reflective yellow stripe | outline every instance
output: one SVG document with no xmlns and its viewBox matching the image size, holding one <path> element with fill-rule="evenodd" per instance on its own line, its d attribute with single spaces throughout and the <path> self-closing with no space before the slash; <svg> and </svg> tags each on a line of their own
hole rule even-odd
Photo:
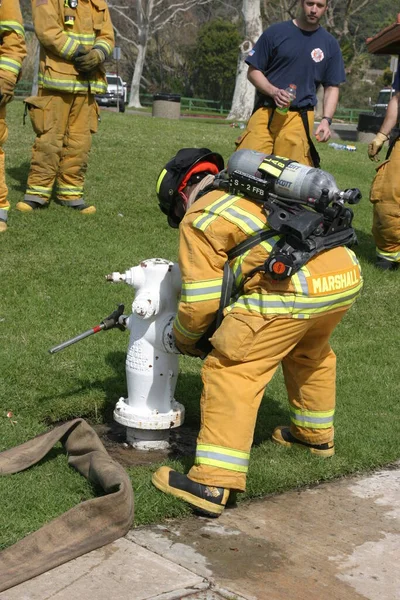
<svg viewBox="0 0 400 600">
<path fill-rule="evenodd" d="M 163 169 L 157 181 L 156 188 L 156 192 L 158 195 L 160 188 L 160 187 L 165 175 L 166 175 L 167 171 L 166 169 Z"/>
<path fill-rule="evenodd" d="M 98 48 L 105 53 L 106 58 L 111 55 L 112 52 L 112 48 L 110 44 L 104 40 L 96 40 L 94 47 L 94 48 Z"/>
<path fill-rule="evenodd" d="M 60 52 L 63 57 L 66 58 L 73 56 L 77 50 L 79 46 L 79 42 L 73 39 L 72 39 L 68 36 L 66 41 Z"/>
<path fill-rule="evenodd" d="M 286 315 L 298 318 L 308 318 L 314 314 L 318 314 L 327 311 L 347 306 L 353 303 L 362 288 L 362 279 L 358 285 L 339 294 L 332 294 L 321 297 L 299 296 L 295 294 L 256 293 L 244 295 L 226 309 L 229 312 L 236 308 L 240 308 L 263 315 Z"/>
<path fill-rule="evenodd" d="M 222 277 L 214 280 L 208 280 L 191 283 L 182 283 L 181 301 L 190 303 L 195 302 L 218 299 L 221 295 L 222 281 Z"/>
<path fill-rule="evenodd" d="M 381 257 L 387 260 L 394 262 L 400 262 L 400 251 L 389 253 L 390 252 L 385 252 L 377 247 L 376 248 L 376 252 L 377 256 Z"/>
<path fill-rule="evenodd" d="M 65 196 L 81 196 L 83 193 L 83 186 L 63 186 L 59 184 L 57 186 L 57 192 L 62 195 Z"/>
<path fill-rule="evenodd" d="M 249 453 L 220 446 L 212 445 L 198 444 L 196 448 L 196 453 L 195 464 L 204 464 L 221 468 L 233 471 L 246 473 L 248 469 L 250 455 Z"/>
<path fill-rule="evenodd" d="M 101 94 L 107 92 L 107 85 L 101 80 L 79 81 L 81 80 L 56 79 L 46 74 L 39 73 L 38 81 L 40 87 L 47 89 L 55 89 L 62 92 L 69 93 L 88 93 L 89 91 L 94 94 Z"/>
<path fill-rule="evenodd" d="M 231 206 L 221 211 L 221 216 L 230 222 L 238 226 L 242 231 L 248 235 L 252 235 L 261 231 L 269 229 L 268 225 L 263 221 L 257 217 L 237 206 Z"/>
<path fill-rule="evenodd" d="M 48 197 L 50 197 L 52 192 L 52 188 L 50 187 L 34 186 L 29 186 L 26 191 L 27 196 L 28 195 L 38 195 Z"/>
<path fill-rule="evenodd" d="M 21 62 L 18 61 L 5 56 L 1 56 L 3 57 L 0 57 L 0 70 L 4 70 L 12 72 L 14 74 L 18 75 L 20 71 L 21 67 Z"/>
<path fill-rule="evenodd" d="M 198 229 L 205 231 L 208 226 L 219 216 L 222 211 L 237 201 L 238 197 L 226 194 L 211 204 L 203 210 L 202 214 L 193 221 L 193 226 Z"/>
<path fill-rule="evenodd" d="M 19 35 L 24 38 L 25 38 L 25 31 L 23 26 L 19 23 L 15 21 L 0 21 L 0 35 L 6 32 L 13 31 L 14 31 Z"/>
<path fill-rule="evenodd" d="M 200 339 L 203 334 L 203 332 L 199 333 L 194 333 L 184 328 L 179 319 L 178 314 L 175 318 L 174 322 L 174 326 L 178 332 L 186 338 L 193 341 L 198 341 L 196 340 Z"/>
<path fill-rule="evenodd" d="M 93 33 L 83 34 L 85 33 L 76 33 L 68 31 L 64 31 L 65 34 L 70 38 L 76 40 L 82 44 L 85 45 L 93 45 L 95 41 L 95 34 Z"/>
<path fill-rule="evenodd" d="M 325 429 L 333 427 L 334 410 L 326 411 L 312 411 L 297 409 L 293 405 L 290 409 L 290 417 L 293 424 L 300 427 L 307 427 L 315 429 Z"/>
</svg>

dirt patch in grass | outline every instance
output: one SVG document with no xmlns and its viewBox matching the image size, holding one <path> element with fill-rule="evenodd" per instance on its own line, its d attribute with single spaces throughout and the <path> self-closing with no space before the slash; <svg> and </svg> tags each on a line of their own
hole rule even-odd
<svg viewBox="0 0 400 600">
<path fill-rule="evenodd" d="M 94 425 L 94 429 L 112 458 L 125 467 L 156 464 L 163 461 L 169 457 L 194 456 L 197 433 L 198 432 L 186 427 L 181 427 L 171 430 L 170 435 L 170 448 L 165 450 L 156 450 L 146 451 L 134 449 L 126 443 L 126 428 L 115 422 L 114 423 Z"/>
</svg>

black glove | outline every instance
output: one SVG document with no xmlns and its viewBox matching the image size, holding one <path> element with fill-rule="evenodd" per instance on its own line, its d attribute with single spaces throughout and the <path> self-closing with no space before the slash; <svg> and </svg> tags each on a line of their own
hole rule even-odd
<svg viewBox="0 0 400 600">
<path fill-rule="evenodd" d="M 74 64 L 77 70 L 81 72 L 89 72 L 94 70 L 97 66 L 101 64 L 105 61 L 105 57 L 104 53 L 100 50 L 96 48 L 92 48 L 90 51 L 85 54 L 81 55 L 74 59 Z"/>
</svg>

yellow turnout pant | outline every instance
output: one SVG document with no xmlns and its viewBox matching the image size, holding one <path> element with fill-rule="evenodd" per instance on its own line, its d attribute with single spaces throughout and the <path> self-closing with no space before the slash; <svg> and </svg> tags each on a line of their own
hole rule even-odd
<svg viewBox="0 0 400 600">
<path fill-rule="evenodd" d="M 269 128 L 268 126 L 273 110 L 272 108 L 263 107 L 258 109 L 251 117 L 244 132 L 235 142 L 237 149 L 248 149 L 289 158 L 298 162 L 309 166 L 313 166 L 309 145 L 303 123 L 299 112 L 289 112 L 285 115 L 281 115 L 275 110 Z M 309 131 L 312 132 L 314 123 L 314 114 L 311 110 L 307 112 L 309 127 Z"/>
<path fill-rule="evenodd" d="M 393 262 L 400 262 L 400 183 L 399 179 L 400 163 L 400 143 L 398 140 L 395 145 L 388 161 L 383 162 L 377 169 L 377 173 L 371 187 L 370 200 L 373 204 L 373 221 L 372 232 L 375 242 L 377 255 Z"/>
<path fill-rule="evenodd" d="M 55 181 L 57 186 L 56 193 L 57 200 L 62 204 L 73 206 L 83 205 L 83 189 L 89 154 L 91 146 L 91 135 L 97 131 L 98 121 L 98 110 L 93 94 L 81 95 L 41 89 L 38 96 L 28 98 L 26 102 L 33 128 L 37 136 L 34 143 L 30 170 L 28 178 L 25 200 L 45 204 L 49 202 Z"/>
<path fill-rule="evenodd" d="M 0 220 L 7 221 L 8 214 L 10 205 L 7 199 L 8 191 L 5 178 L 5 152 L 4 154 L 3 146 L 7 140 L 8 134 L 8 130 L 5 119 L 6 115 L 6 106 L 2 106 L 0 109 Z"/>
<path fill-rule="evenodd" d="M 201 401 L 201 427 L 197 441 L 196 460 L 188 475 L 194 481 L 212 486 L 220 486 L 241 491 L 245 491 L 247 468 L 258 410 L 266 387 L 272 378 L 279 364 L 282 364 L 291 412 L 291 433 L 301 440 L 313 444 L 320 444 L 332 441 L 334 436 L 333 417 L 335 401 L 336 357 L 329 343 L 329 339 L 334 329 L 343 317 L 347 309 L 326 313 L 311 319 L 274 318 L 266 319 L 260 316 L 229 313 L 212 338 L 214 349 L 205 361 L 202 372 L 203 386 Z"/>
</svg>

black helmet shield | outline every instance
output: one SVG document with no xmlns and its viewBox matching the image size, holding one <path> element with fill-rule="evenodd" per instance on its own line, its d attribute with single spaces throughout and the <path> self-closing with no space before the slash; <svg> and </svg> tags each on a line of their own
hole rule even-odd
<svg viewBox="0 0 400 600">
<path fill-rule="evenodd" d="M 224 162 L 222 156 L 213 152 L 207 148 L 183 148 L 168 162 L 161 172 L 157 180 L 156 191 L 159 202 L 159 206 L 163 213 L 167 215 L 169 225 L 174 228 L 178 227 L 182 217 L 175 216 L 175 208 L 177 203 L 180 199 L 180 187 L 184 181 L 186 176 L 200 162 L 211 163 L 220 171 L 224 168 Z M 204 173 L 211 172 L 205 163 Z"/>
</svg>

